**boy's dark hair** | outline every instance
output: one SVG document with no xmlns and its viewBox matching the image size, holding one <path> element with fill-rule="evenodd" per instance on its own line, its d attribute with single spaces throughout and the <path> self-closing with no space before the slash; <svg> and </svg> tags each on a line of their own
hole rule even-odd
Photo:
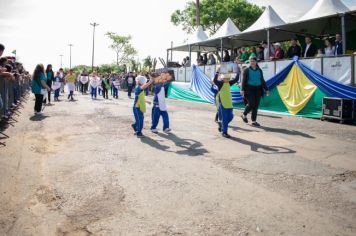
<svg viewBox="0 0 356 236">
<path fill-rule="evenodd" d="M 0 51 L 4 51 L 5 50 L 5 46 L 2 44 L 0 44 Z"/>
</svg>

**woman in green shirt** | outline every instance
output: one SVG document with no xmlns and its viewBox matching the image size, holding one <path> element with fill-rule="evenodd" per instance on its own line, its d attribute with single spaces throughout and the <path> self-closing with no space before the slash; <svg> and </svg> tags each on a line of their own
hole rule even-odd
<svg viewBox="0 0 356 236">
<path fill-rule="evenodd" d="M 35 69 L 33 73 L 31 85 L 32 91 L 34 93 L 35 97 L 35 104 L 34 109 L 35 115 L 37 115 L 41 114 L 42 109 L 43 97 L 44 97 L 43 93 L 44 93 L 43 89 L 46 89 L 48 92 L 52 90 L 51 89 L 46 83 L 46 78 L 45 74 L 44 67 L 42 64 L 38 64 Z"/>
<path fill-rule="evenodd" d="M 246 105 L 243 115 L 241 117 L 244 122 L 248 124 L 247 114 L 252 111 L 251 117 L 253 126 L 261 126 L 256 122 L 257 117 L 257 113 L 261 97 L 262 97 L 266 91 L 268 96 L 268 89 L 265 81 L 263 75 L 262 71 L 257 64 L 257 59 L 258 58 L 254 57 L 249 59 L 250 66 L 244 70 L 243 75 L 241 90 L 241 94 L 244 98 Z"/>
</svg>

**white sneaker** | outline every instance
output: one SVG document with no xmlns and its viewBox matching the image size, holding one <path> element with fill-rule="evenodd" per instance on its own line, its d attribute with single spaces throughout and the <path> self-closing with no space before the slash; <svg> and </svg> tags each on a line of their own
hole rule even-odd
<svg viewBox="0 0 356 236">
<path fill-rule="evenodd" d="M 158 129 L 151 129 L 151 132 L 156 134 L 157 132 L 158 134 Z"/>
<path fill-rule="evenodd" d="M 166 133 L 170 133 L 171 131 L 171 129 L 169 128 L 167 128 L 163 131 Z"/>
</svg>

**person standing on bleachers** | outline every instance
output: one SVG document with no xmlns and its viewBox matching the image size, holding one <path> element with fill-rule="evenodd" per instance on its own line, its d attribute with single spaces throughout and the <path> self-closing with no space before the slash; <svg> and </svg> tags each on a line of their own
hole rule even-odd
<svg viewBox="0 0 356 236">
<path fill-rule="evenodd" d="M 305 43 L 306 43 L 305 47 L 303 51 L 303 54 L 304 58 L 313 57 L 315 57 L 317 53 L 317 47 L 312 43 L 312 39 L 311 36 L 306 36 L 305 39 Z"/>
<path fill-rule="evenodd" d="M 291 45 L 288 50 L 287 54 L 289 59 L 291 59 L 296 56 L 300 58 L 302 53 L 302 49 L 301 48 L 297 43 L 297 39 L 293 38 L 291 41 Z"/>
</svg>

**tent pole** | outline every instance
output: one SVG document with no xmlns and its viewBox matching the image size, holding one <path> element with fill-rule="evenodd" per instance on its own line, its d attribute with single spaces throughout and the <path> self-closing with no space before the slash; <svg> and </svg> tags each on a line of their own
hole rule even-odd
<svg viewBox="0 0 356 236">
<path fill-rule="evenodd" d="M 220 38 L 221 54 L 221 64 L 223 61 L 223 56 L 224 58 L 223 53 L 223 38 Z"/>
<path fill-rule="evenodd" d="M 191 53 L 191 45 L 189 45 L 189 56 L 190 66 L 192 66 L 192 62 Z"/>
<path fill-rule="evenodd" d="M 171 45 L 170 58 L 172 62 L 173 60 L 173 41 L 171 41 Z"/>
<path fill-rule="evenodd" d="M 268 28 L 267 30 L 267 40 L 268 54 L 267 52 L 268 59 L 266 60 L 269 60 L 270 56 L 270 32 Z M 267 59 L 265 58 L 264 58 L 265 60 Z"/>
<path fill-rule="evenodd" d="M 167 49 L 167 53 L 166 62 L 166 68 L 168 68 L 169 54 L 169 49 Z"/>
<path fill-rule="evenodd" d="M 345 20 L 345 14 L 342 14 L 341 17 L 342 37 L 343 50 L 343 54 L 346 54 L 346 35 Z"/>
</svg>

